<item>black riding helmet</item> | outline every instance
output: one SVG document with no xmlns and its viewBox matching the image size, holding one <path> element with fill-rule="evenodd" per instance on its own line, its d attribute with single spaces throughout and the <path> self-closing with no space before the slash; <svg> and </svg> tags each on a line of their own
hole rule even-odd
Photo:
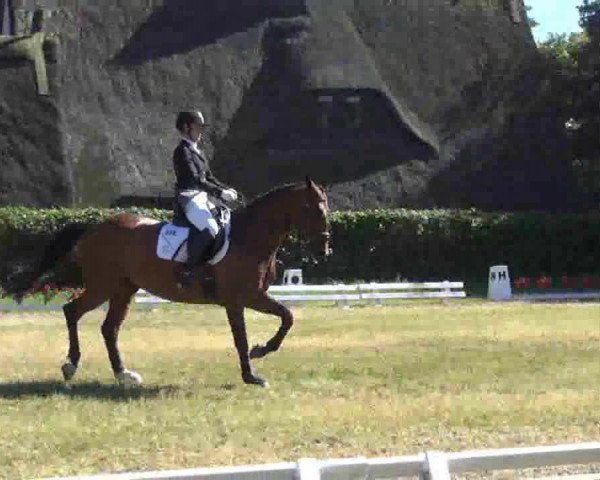
<svg viewBox="0 0 600 480">
<path fill-rule="evenodd" d="M 183 125 L 195 123 L 205 127 L 206 123 L 203 116 L 203 115 L 200 111 L 183 111 L 178 114 L 176 121 L 176 127 L 181 133 L 183 130 Z"/>
</svg>

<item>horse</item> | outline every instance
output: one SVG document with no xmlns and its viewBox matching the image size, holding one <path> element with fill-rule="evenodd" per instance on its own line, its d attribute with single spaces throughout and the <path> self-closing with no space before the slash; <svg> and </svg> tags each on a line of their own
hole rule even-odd
<svg viewBox="0 0 600 480">
<path fill-rule="evenodd" d="M 182 289 L 176 282 L 177 262 L 159 258 L 156 254 L 157 239 L 164 222 L 123 212 L 95 225 L 70 224 L 57 232 L 45 249 L 44 255 L 30 285 L 22 288 L 31 289 L 43 274 L 62 264 L 75 265 L 83 280 L 84 292 L 63 306 L 69 341 L 67 358 L 61 369 L 66 384 L 75 376 L 81 357 L 78 334 L 78 323 L 83 315 L 108 301 L 108 311 L 101 328 L 110 363 L 117 381 L 125 386 L 141 384 L 142 378 L 139 373 L 126 369 L 118 345 L 118 335 L 133 297 L 140 288 L 154 295 L 171 301 L 192 304 L 218 304 L 225 309 L 240 363 L 242 380 L 247 384 L 268 387 L 268 382 L 255 373 L 251 361 L 278 350 L 294 322 L 292 311 L 269 295 L 267 290 L 276 277 L 276 256 L 279 248 L 293 228 L 308 236 L 321 255 L 329 255 L 328 200 L 325 190 L 307 177 L 305 182 L 287 185 L 272 190 L 232 213 L 229 252 L 215 265 L 210 267 L 214 285 L 210 293 L 198 274 L 189 288 Z M 280 317 L 281 323 L 275 334 L 264 345 L 256 345 L 249 351 L 244 314 L 245 307 Z"/>
</svg>

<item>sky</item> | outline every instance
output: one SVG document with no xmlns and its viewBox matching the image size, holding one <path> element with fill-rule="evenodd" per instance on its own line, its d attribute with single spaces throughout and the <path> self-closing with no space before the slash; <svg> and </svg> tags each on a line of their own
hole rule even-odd
<svg viewBox="0 0 600 480">
<path fill-rule="evenodd" d="M 584 3 L 580 0 L 525 0 L 525 5 L 532 7 L 528 15 L 538 22 L 538 26 L 532 29 L 534 37 L 537 42 L 545 41 L 549 33 L 565 33 L 580 32 L 581 30 L 578 24 L 579 18 L 579 13 L 576 7 Z"/>
</svg>

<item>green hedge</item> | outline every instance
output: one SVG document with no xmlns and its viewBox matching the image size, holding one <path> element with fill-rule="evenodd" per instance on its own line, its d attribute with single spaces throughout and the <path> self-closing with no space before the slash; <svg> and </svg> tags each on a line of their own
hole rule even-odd
<svg viewBox="0 0 600 480">
<path fill-rule="evenodd" d="M 398 278 L 415 280 L 470 279 L 486 279 L 490 265 L 509 264 L 511 276 L 545 274 L 553 276 L 600 272 L 600 251 L 597 246 L 600 235 L 600 214 L 554 215 L 539 213 L 484 213 L 474 210 L 377 210 L 366 212 L 342 212 L 334 214 L 332 220 L 332 235 L 335 254 L 327 261 L 316 264 L 305 262 L 306 275 L 312 278 L 356 279 L 369 280 L 390 280 Z"/>
<path fill-rule="evenodd" d="M 331 216 L 332 246 L 335 254 L 324 260 L 314 258 L 303 242 L 292 236 L 284 246 L 279 257 L 283 262 L 283 267 L 302 267 L 309 281 L 393 280 L 398 278 L 415 280 L 466 279 L 486 278 L 490 265 L 509 264 L 511 276 L 547 274 L 552 276 L 600 273 L 598 240 L 600 236 L 600 214 L 554 215 L 538 213 L 483 213 L 476 210 L 375 210 L 361 212 L 334 212 Z M 38 210 L 0 207 L 0 245 L 7 249 L 18 247 L 18 239 L 31 235 L 46 235 L 71 222 L 95 223 L 112 214 L 125 210 L 163 220 L 170 219 L 171 211 L 151 209 L 64 209 Z"/>
</svg>

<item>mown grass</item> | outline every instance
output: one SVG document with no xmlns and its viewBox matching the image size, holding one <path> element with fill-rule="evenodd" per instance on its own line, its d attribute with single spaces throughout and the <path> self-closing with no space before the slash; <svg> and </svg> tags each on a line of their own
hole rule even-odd
<svg viewBox="0 0 600 480">
<path fill-rule="evenodd" d="M 144 387 L 126 392 L 114 384 L 98 326 L 105 312 L 90 312 L 81 325 L 83 361 L 71 391 L 61 386 L 59 367 L 66 351 L 66 333 L 60 313 L 8 315 L 0 316 L 0 478 L 13 479 L 111 471 L 229 465 L 296 460 L 301 457 L 389 456 L 416 453 L 429 449 L 455 450 L 599 440 L 600 436 L 600 307 L 591 304 L 565 305 L 491 304 L 486 302 L 456 301 L 446 305 L 416 302 L 394 307 L 361 307 L 345 310 L 332 307 L 295 308 L 296 324 L 281 350 L 254 364 L 271 383 L 271 390 L 242 385 L 236 354 L 223 310 L 210 307 L 169 307 L 151 311 L 133 310 L 121 334 L 121 348 L 128 367 L 144 375 Z M 250 343 L 265 341 L 277 329 L 277 319 L 247 311 Z"/>
</svg>

